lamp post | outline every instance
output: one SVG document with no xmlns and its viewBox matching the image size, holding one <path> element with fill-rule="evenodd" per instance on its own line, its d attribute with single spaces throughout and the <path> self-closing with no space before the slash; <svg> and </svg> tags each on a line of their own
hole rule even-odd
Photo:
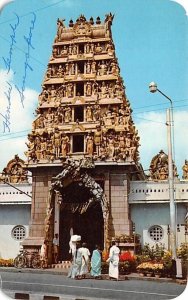
<svg viewBox="0 0 188 300">
<path fill-rule="evenodd" d="M 170 242 L 172 254 L 172 258 L 175 260 L 177 259 L 176 250 L 176 217 L 175 212 L 174 191 L 174 174 L 173 170 L 172 149 L 172 135 L 173 109 L 172 101 L 170 98 L 157 88 L 157 84 L 155 82 L 151 82 L 149 86 L 150 92 L 154 93 L 158 91 L 160 93 L 166 98 L 170 101 L 171 106 L 170 109 L 167 109 L 167 123 L 166 121 L 167 129 L 168 149 L 168 173 L 169 189 L 170 209 Z"/>
</svg>

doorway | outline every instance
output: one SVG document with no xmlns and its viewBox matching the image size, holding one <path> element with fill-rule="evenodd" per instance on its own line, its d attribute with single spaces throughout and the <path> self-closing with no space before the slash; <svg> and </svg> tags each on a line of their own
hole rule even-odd
<svg viewBox="0 0 188 300">
<path fill-rule="evenodd" d="M 67 203 L 65 207 L 62 206 L 60 213 L 60 226 L 59 230 L 60 246 L 60 260 L 66 260 L 70 259 L 69 248 L 70 234 L 73 230 L 73 234 L 81 235 L 82 242 L 86 242 L 89 249 L 91 253 L 95 249 L 95 245 L 98 244 L 103 248 L 104 242 L 104 223 L 102 210 L 101 205 L 99 202 L 94 203 L 93 205 L 86 210 L 86 212 L 81 214 L 78 210 L 74 212 L 70 207 L 74 204 L 82 204 L 88 201 L 91 197 L 89 189 L 85 187 L 79 182 L 74 182 L 64 189 L 62 195 L 63 199 L 63 203 Z"/>
</svg>

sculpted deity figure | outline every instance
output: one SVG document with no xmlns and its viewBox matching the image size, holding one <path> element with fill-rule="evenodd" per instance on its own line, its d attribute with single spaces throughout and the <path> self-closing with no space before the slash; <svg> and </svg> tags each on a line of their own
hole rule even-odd
<svg viewBox="0 0 188 300">
<path fill-rule="evenodd" d="M 62 141 L 61 148 L 61 153 L 62 157 L 66 157 L 69 151 L 70 151 L 69 147 L 70 148 L 69 138 L 65 133 L 64 131 L 62 134 L 61 143 Z"/>
<path fill-rule="evenodd" d="M 117 74 L 118 76 L 119 70 L 117 64 L 115 61 L 116 60 L 112 60 L 111 64 L 110 65 L 110 73 L 116 76 Z"/>
<path fill-rule="evenodd" d="M 114 88 L 112 83 L 109 83 L 108 88 L 109 99 L 110 98 L 114 98 Z"/>
<path fill-rule="evenodd" d="M 65 44 L 61 51 L 61 56 L 64 57 L 62 56 L 67 56 L 68 54 L 68 50 L 66 45 Z"/>
<path fill-rule="evenodd" d="M 96 55 L 97 53 L 101 53 L 103 49 L 102 48 L 100 44 L 101 43 L 97 43 L 97 45 L 95 47 L 95 51 Z"/>
<path fill-rule="evenodd" d="M 93 107 L 93 119 L 94 121 L 98 121 L 100 118 L 100 105 L 96 103 L 98 102 L 96 102 Z"/>
<path fill-rule="evenodd" d="M 50 107 L 46 113 L 44 121 L 45 127 L 50 127 L 52 124 L 54 117 L 54 115 L 51 108 Z"/>
<path fill-rule="evenodd" d="M 55 152 L 53 144 L 51 139 L 47 139 L 47 147 L 46 158 L 51 161 L 53 161 L 55 157 Z"/>
<path fill-rule="evenodd" d="M 127 133 L 127 135 L 125 139 L 125 142 L 126 154 L 129 158 L 130 157 L 130 153 L 131 143 L 131 138 L 130 133 Z"/>
<path fill-rule="evenodd" d="M 96 61 L 93 60 L 91 64 L 91 72 L 92 74 L 96 74 Z"/>
<path fill-rule="evenodd" d="M 72 83 L 68 83 L 67 88 L 67 97 L 69 98 L 73 97 L 73 84 Z"/>
<path fill-rule="evenodd" d="M 71 122 L 72 120 L 72 111 L 70 107 L 66 106 L 64 109 L 64 122 L 67 123 Z"/>
<path fill-rule="evenodd" d="M 57 24 L 57 35 L 55 41 L 58 42 L 56 41 L 61 41 L 63 29 L 65 27 L 64 23 L 65 19 L 60 20 L 58 17 Z"/>
<path fill-rule="evenodd" d="M 93 154 L 93 148 L 94 144 L 93 137 L 91 132 L 88 132 L 88 134 L 86 138 L 86 153 L 90 156 L 94 155 Z"/>
<path fill-rule="evenodd" d="M 42 105 L 42 103 L 48 101 L 49 92 L 48 91 L 44 85 L 43 88 L 43 89 L 40 95 L 39 96 L 39 104 Z"/>
<path fill-rule="evenodd" d="M 11 169 L 10 172 L 10 182 L 13 183 L 19 183 L 21 180 L 22 170 L 20 165 L 18 164 L 14 164 Z"/>
<path fill-rule="evenodd" d="M 137 160 L 136 159 L 136 153 L 137 147 L 134 141 L 132 141 L 131 144 L 131 146 L 129 150 L 130 159 L 133 161 Z"/>
<path fill-rule="evenodd" d="M 64 74 L 64 67 L 63 69 L 62 65 L 59 65 L 57 72 L 57 77 L 62 78 Z"/>
<path fill-rule="evenodd" d="M 98 64 L 99 75 L 101 75 L 102 76 L 107 74 L 107 66 L 105 62 L 104 61 L 103 59 L 100 65 L 100 61 Z"/>
<path fill-rule="evenodd" d="M 47 147 L 47 143 L 46 138 L 42 137 L 41 137 L 41 157 L 42 159 L 46 159 Z"/>
<path fill-rule="evenodd" d="M 85 52 L 86 54 L 90 53 L 90 44 L 88 42 L 85 46 Z"/>
<path fill-rule="evenodd" d="M 183 167 L 182 166 L 183 174 L 183 179 L 186 179 L 187 181 L 188 177 L 188 160 L 185 160 L 185 163 Z"/>
<path fill-rule="evenodd" d="M 28 134 L 28 138 L 29 142 L 27 143 L 28 142 L 24 143 L 27 145 L 28 149 L 29 150 L 25 152 L 26 157 L 27 155 L 28 161 L 32 159 L 35 159 L 36 158 L 35 151 L 35 145 L 34 138 L 32 134 Z"/>
<path fill-rule="evenodd" d="M 49 80 L 52 76 L 52 68 L 49 66 L 47 69 L 46 73 L 45 80 Z"/>
<path fill-rule="evenodd" d="M 35 141 L 35 152 L 37 160 L 38 162 L 41 158 L 41 140 L 39 136 L 36 136 Z"/>
<path fill-rule="evenodd" d="M 53 101 L 55 101 L 56 97 L 56 91 L 54 85 L 52 85 L 50 91 L 50 99 Z M 49 102 L 49 101 L 48 100 L 48 102 Z"/>
<path fill-rule="evenodd" d="M 65 84 L 62 84 L 57 90 L 57 97 L 62 98 L 62 97 L 66 97 L 66 88 Z"/>
<path fill-rule="evenodd" d="M 99 153 L 99 157 L 101 160 L 105 160 L 107 156 L 106 148 L 105 148 L 104 144 L 101 144 Z"/>
<path fill-rule="evenodd" d="M 110 37 L 111 35 L 111 27 L 114 16 L 114 14 L 113 16 L 110 12 L 110 14 L 107 14 L 105 20 L 105 33 L 106 37 Z"/>
<path fill-rule="evenodd" d="M 100 154 L 100 147 L 101 143 L 102 135 L 101 127 L 99 125 L 98 127 L 97 125 L 96 130 L 94 134 L 94 143 L 96 148 L 97 156 L 98 158 Z"/>
<path fill-rule="evenodd" d="M 52 59 L 55 58 L 59 57 L 58 56 L 58 50 L 55 46 L 55 48 L 53 48 L 52 53 Z"/>
<path fill-rule="evenodd" d="M 111 133 L 108 137 L 108 144 L 107 148 L 108 158 L 112 159 L 114 157 L 115 151 L 114 138 L 112 134 Z"/>
<path fill-rule="evenodd" d="M 70 56 L 72 53 L 72 46 L 73 45 L 69 44 L 69 47 L 68 52 Z"/>
<path fill-rule="evenodd" d="M 78 51 L 78 46 L 75 44 L 73 44 L 72 50 L 72 54 L 75 55 L 77 55 Z"/>
<path fill-rule="evenodd" d="M 86 121 L 89 122 L 93 121 L 93 115 L 92 111 L 91 106 L 87 106 L 86 109 Z"/>
<path fill-rule="evenodd" d="M 94 53 L 95 47 L 94 43 L 91 43 L 90 48 L 90 52 L 93 53 Z"/>
<path fill-rule="evenodd" d="M 68 75 L 69 75 L 69 69 L 70 71 L 69 64 L 70 63 L 66 63 L 65 66 L 65 74 Z"/>
<path fill-rule="evenodd" d="M 86 74 L 90 74 L 91 72 L 91 65 L 90 61 L 87 61 L 86 66 Z"/>
<path fill-rule="evenodd" d="M 92 94 L 92 84 L 89 80 L 86 85 L 86 96 L 91 96 Z"/>
<path fill-rule="evenodd" d="M 111 42 L 107 43 L 106 48 L 106 52 L 107 50 L 108 55 L 113 56 L 114 52 L 114 48 Z"/>
<path fill-rule="evenodd" d="M 95 80 L 92 85 L 92 93 L 93 95 L 97 95 L 98 94 L 99 86 L 97 82 Z"/>
<path fill-rule="evenodd" d="M 120 149 L 125 149 L 125 136 L 123 132 L 121 130 L 119 137 L 119 145 Z"/>
<path fill-rule="evenodd" d="M 55 158 L 59 158 L 60 154 L 61 138 L 61 133 L 59 132 L 58 127 L 55 127 L 54 133 L 52 139 L 55 151 Z"/>
<path fill-rule="evenodd" d="M 105 82 L 103 81 L 101 86 L 100 89 L 101 98 L 106 98 L 107 92 L 107 88 Z"/>
<path fill-rule="evenodd" d="M 123 90 L 121 85 L 119 81 L 117 80 L 114 88 L 115 90 L 115 96 L 119 98 L 121 98 L 123 93 Z"/>
</svg>

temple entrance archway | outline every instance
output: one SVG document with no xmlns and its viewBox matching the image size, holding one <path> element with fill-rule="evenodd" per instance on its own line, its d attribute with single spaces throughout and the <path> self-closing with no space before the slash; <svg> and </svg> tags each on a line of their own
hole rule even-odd
<svg viewBox="0 0 188 300">
<path fill-rule="evenodd" d="M 96 244 L 99 244 L 102 248 L 104 245 L 104 225 L 102 209 L 100 202 L 97 202 L 89 208 L 85 210 L 85 207 L 89 201 L 92 196 L 90 189 L 87 187 L 85 187 L 82 181 L 75 181 L 70 184 L 62 190 L 62 202 L 60 208 L 59 236 L 60 242 L 60 260 L 67 260 L 70 258 L 69 251 L 69 243 L 71 234 L 76 234 L 81 236 L 82 242 L 86 242 L 90 251 L 94 250 Z M 99 184 L 102 185 L 102 182 Z"/>
<path fill-rule="evenodd" d="M 52 240 L 53 233 L 50 229 L 50 225 L 54 218 L 55 200 L 59 204 L 60 208 L 59 221 L 60 254 L 60 259 L 63 260 L 70 258 L 69 253 L 69 243 L 71 234 L 81 235 L 82 241 L 87 243 L 89 248 L 91 251 L 95 248 L 95 244 L 100 244 L 102 248 L 106 248 L 106 244 L 108 240 L 109 220 L 109 204 L 104 193 L 104 181 L 98 182 L 85 170 L 93 168 L 91 162 L 87 160 L 82 160 L 78 161 L 69 159 L 62 165 L 64 166 L 63 171 L 53 178 L 49 194 L 47 208 L 47 213 L 45 221 L 46 237 L 47 240 Z"/>
</svg>

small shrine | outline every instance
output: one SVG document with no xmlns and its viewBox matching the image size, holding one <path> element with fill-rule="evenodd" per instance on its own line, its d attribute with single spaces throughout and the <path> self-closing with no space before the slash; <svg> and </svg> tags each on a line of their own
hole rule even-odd
<svg viewBox="0 0 188 300">
<path fill-rule="evenodd" d="M 158 153 L 160 154 L 155 155 L 151 161 L 150 166 L 150 170 L 149 179 L 155 181 L 168 180 L 168 155 L 162 150 Z M 178 177 L 177 170 L 177 169 L 174 163 L 173 162 L 173 167 L 174 177 L 176 178 Z"/>
<path fill-rule="evenodd" d="M 10 160 L 7 165 L 3 170 L 1 174 L 0 175 L 0 184 L 4 184 L 9 183 L 13 184 L 28 183 L 28 173 L 26 169 L 25 168 L 25 164 L 24 160 L 20 159 L 18 155 L 15 155 L 14 159 Z"/>
<path fill-rule="evenodd" d="M 27 168 L 33 173 L 33 194 L 35 198 L 32 204 L 32 217 L 30 229 L 30 235 L 25 244 L 29 246 L 40 245 L 45 238 L 51 244 L 55 232 L 59 233 L 61 249 L 61 258 L 66 258 L 68 254 L 68 244 L 70 237 L 70 232 L 81 235 L 91 249 L 97 243 L 107 248 L 112 237 L 117 234 L 131 234 L 131 223 L 128 204 L 129 182 L 134 179 L 144 178 L 144 174 L 139 161 L 139 153 L 140 139 L 132 118 L 132 109 L 125 92 L 125 85 L 120 73 L 120 68 L 113 41 L 111 28 L 114 17 L 110 12 L 102 22 L 99 17 L 95 20 L 91 17 L 88 21 L 83 14 L 76 21 L 70 20 L 67 27 L 64 19 L 57 19 L 57 31 L 52 48 L 52 52 L 44 78 L 36 112 L 36 117 L 32 125 L 32 131 L 28 134 L 27 151 Z"/>
</svg>

